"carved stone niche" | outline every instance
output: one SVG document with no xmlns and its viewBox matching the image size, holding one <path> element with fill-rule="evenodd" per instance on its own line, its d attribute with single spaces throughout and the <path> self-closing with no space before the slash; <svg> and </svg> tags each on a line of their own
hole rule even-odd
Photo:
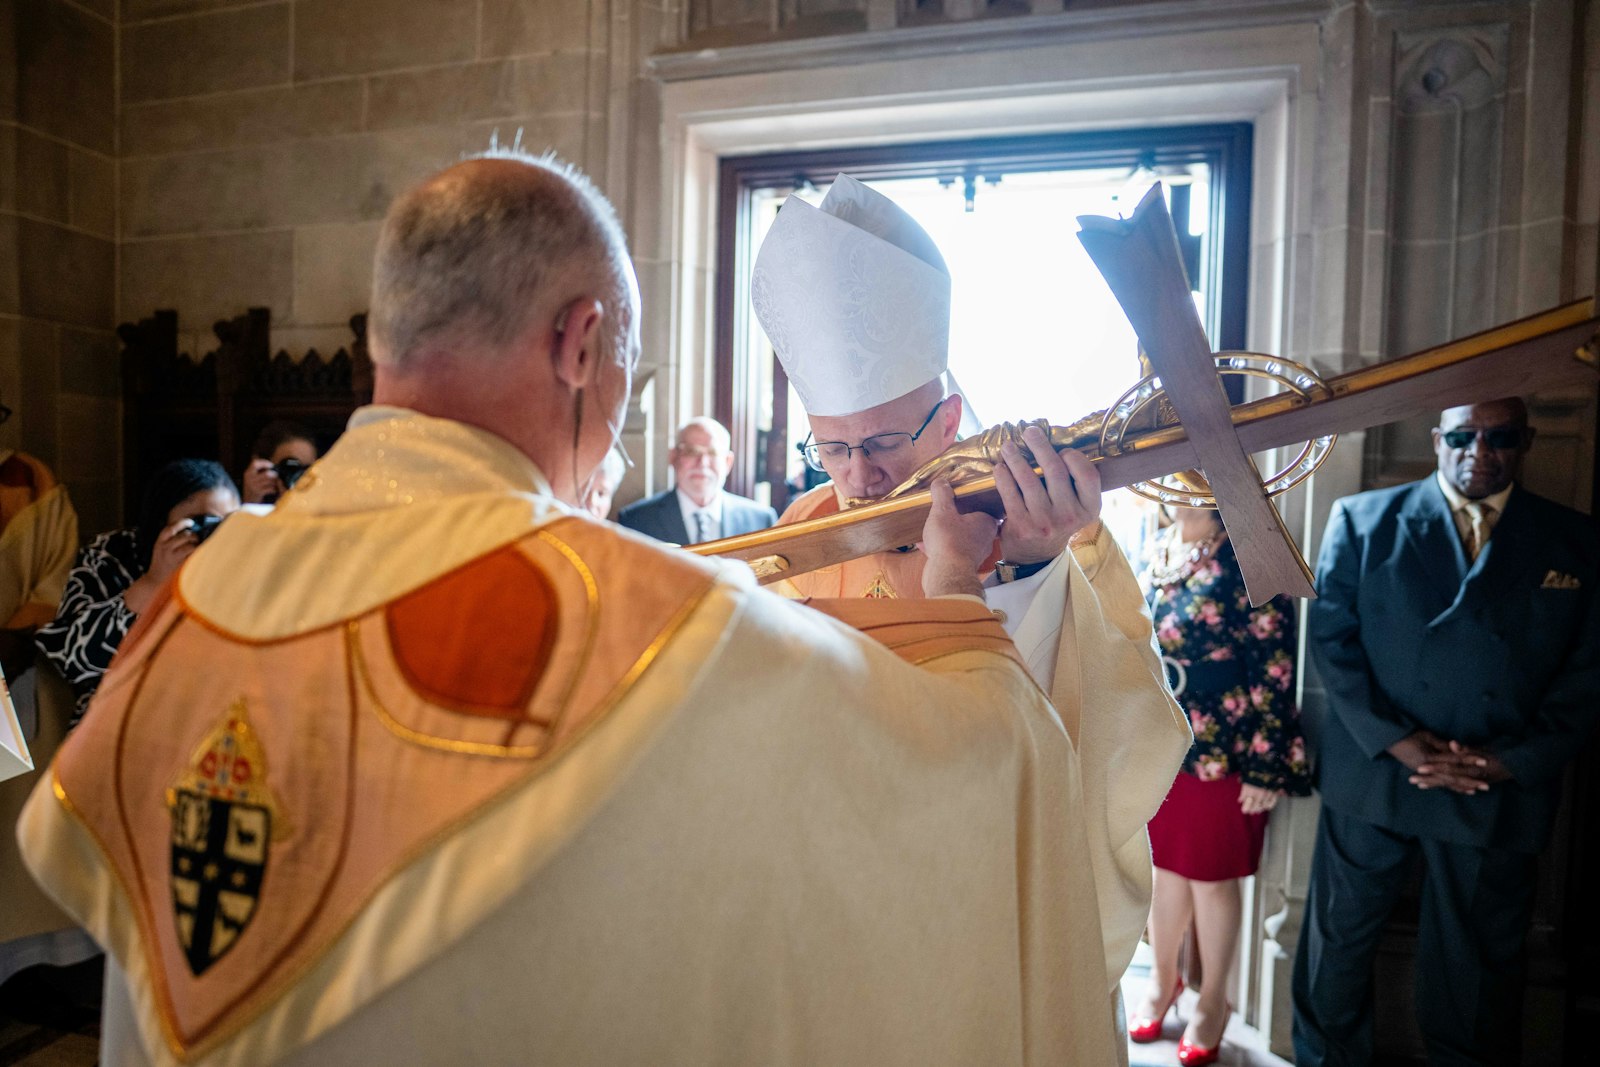
<svg viewBox="0 0 1600 1067">
<path fill-rule="evenodd" d="M 1509 26 L 1499 24 L 1398 34 L 1394 41 L 1392 150 L 1390 160 L 1384 351 L 1389 358 L 1437 345 L 1496 325 L 1502 251 L 1502 176 L 1506 120 Z M 1369 436 L 1367 485 L 1393 484 L 1421 476 L 1434 467 L 1429 418 L 1385 427 Z"/>
<path fill-rule="evenodd" d="M 1401 36 L 1396 39 L 1389 232 L 1391 236 L 1389 353 L 1413 351 L 1494 325 L 1498 228 L 1500 216 L 1509 26 L 1501 25 Z"/>
</svg>

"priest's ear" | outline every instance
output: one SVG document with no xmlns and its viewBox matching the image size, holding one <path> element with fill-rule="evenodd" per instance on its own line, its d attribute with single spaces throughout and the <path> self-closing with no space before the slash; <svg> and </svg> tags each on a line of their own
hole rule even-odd
<svg viewBox="0 0 1600 1067">
<path fill-rule="evenodd" d="M 551 350 L 551 356 L 557 380 L 572 390 L 583 389 L 594 382 L 599 364 L 607 357 L 604 333 L 605 309 L 601 302 L 593 297 L 581 297 L 564 306 L 555 317 Z"/>
</svg>

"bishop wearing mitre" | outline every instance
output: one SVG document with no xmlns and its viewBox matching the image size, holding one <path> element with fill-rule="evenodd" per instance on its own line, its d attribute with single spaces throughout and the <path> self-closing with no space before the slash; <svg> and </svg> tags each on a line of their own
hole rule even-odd
<svg viewBox="0 0 1600 1067">
<path fill-rule="evenodd" d="M 581 507 L 588 484 L 617 439 L 639 356 L 638 290 L 615 213 L 584 176 L 551 160 L 504 154 L 457 163 L 400 197 L 380 232 L 370 319 L 376 400 L 270 514 L 230 517 L 147 609 L 26 810 L 18 831 L 32 874 L 108 951 L 103 1064 L 652 1064 L 1093 1065 L 1116 1063 L 1126 1042 L 1107 1019 L 1098 854 L 1124 811 L 1091 797 L 1103 787 L 980 593 L 995 520 L 958 514 L 945 486 L 924 532 L 923 598 L 786 600 L 758 588 L 743 566 L 698 559 L 596 520 Z M 1144 662 L 1122 616 L 1096 606 L 1070 666 L 1085 693 L 1138 697 L 1122 676 Z M 1099 597 L 1071 560 L 1070 604 Z M 1093 706 L 1068 710 L 1086 744 Z M 1092 493 L 1073 520 L 1093 521 Z"/>
<path fill-rule="evenodd" d="M 1122 552 L 1098 519 L 1079 522 L 1083 499 L 1091 494 L 1098 514 L 1098 478 L 1088 461 L 1070 448 L 1057 455 L 1042 430 L 1032 425 L 1021 436 L 1031 456 L 1008 440 L 994 472 L 1006 515 L 984 563 L 981 597 L 1013 639 L 1033 678 L 1046 691 L 1078 749 L 1103 934 L 1105 982 L 1113 1019 L 1120 1020 L 1120 982 L 1148 918 L 1153 872 L 1145 826 L 1161 803 L 1190 745 L 1190 730 L 1165 683 L 1141 592 Z M 753 278 L 755 311 L 805 409 L 811 432 L 802 445 L 807 463 L 831 478 L 791 503 L 779 524 L 817 518 L 887 495 L 956 442 L 965 399 L 947 377 L 951 277 L 936 244 L 921 226 L 890 199 L 846 175 L 839 175 L 818 207 L 795 196 L 786 201 L 757 255 Z M 814 571 L 782 582 L 781 591 L 796 598 L 920 598 L 928 555 L 909 546 Z"/>
</svg>

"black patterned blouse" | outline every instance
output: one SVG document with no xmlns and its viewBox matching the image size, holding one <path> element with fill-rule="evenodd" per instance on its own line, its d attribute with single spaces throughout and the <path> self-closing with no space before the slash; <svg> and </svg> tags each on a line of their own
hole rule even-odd
<svg viewBox="0 0 1600 1067">
<path fill-rule="evenodd" d="M 70 684 L 76 697 L 74 724 L 83 714 L 117 649 L 137 617 L 125 604 L 122 594 L 146 569 L 137 556 L 134 530 L 118 530 L 101 535 L 81 550 L 70 574 L 55 619 L 36 632 L 36 645 Z"/>
<path fill-rule="evenodd" d="M 1183 770 L 1203 780 L 1216 780 L 1236 772 L 1245 783 L 1294 795 L 1310 794 L 1309 770 L 1294 697 L 1295 614 L 1292 600 L 1279 596 L 1258 608 L 1251 608 L 1231 542 L 1224 540 L 1210 557 L 1185 568 L 1176 579 L 1153 585 L 1148 596 L 1158 644 L 1180 704 L 1187 713 L 1195 738 Z"/>
</svg>

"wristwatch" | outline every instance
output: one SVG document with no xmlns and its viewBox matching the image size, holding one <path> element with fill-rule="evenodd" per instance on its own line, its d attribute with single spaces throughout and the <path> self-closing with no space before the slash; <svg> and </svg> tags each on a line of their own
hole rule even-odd
<svg viewBox="0 0 1600 1067">
<path fill-rule="evenodd" d="M 1008 583 L 1027 578 L 1043 570 L 1051 564 L 1054 560 L 1047 560 L 1029 563 L 1016 563 L 1000 560 L 995 564 L 995 573 L 999 582 Z"/>
</svg>

